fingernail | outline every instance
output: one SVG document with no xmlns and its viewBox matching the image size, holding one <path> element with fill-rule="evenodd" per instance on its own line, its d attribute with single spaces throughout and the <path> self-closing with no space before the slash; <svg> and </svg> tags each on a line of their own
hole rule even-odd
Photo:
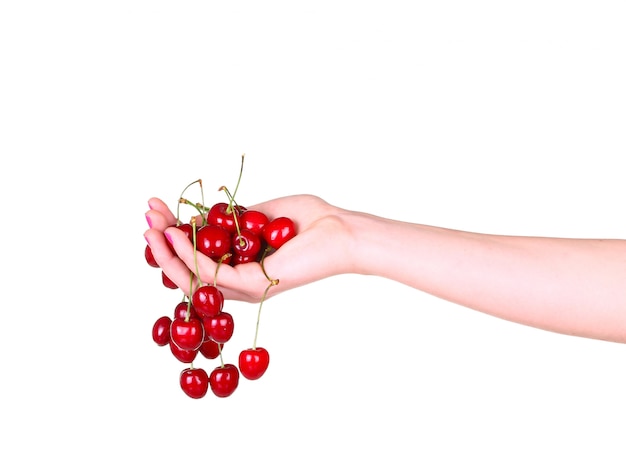
<svg viewBox="0 0 626 451">
<path fill-rule="evenodd" d="M 145 234 L 144 237 L 148 245 L 150 245 L 150 242 L 147 236 Z"/>
<path fill-rule="evenodd" d="M 164 231 L 164 235 L 167 240 L 170 244 L 173 244 L 172 239 L 169 233 L 165 232 Z"/>
<path fill-rule="evenodd" d="M 152 221 L 149 215 L 145 214 L 146 220 L 149 226 L 149 228 L 152 228 Z"/>
</svg>

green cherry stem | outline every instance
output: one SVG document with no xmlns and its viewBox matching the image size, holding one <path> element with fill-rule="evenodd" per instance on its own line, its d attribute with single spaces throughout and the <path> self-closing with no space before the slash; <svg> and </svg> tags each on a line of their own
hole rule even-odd
<svg viewBox="0 0 626 451">
<path fill-rule="evenodd" d="M 266 288 L 259 304 L 255 332 L 252 349 L 256 349 L 256 345 L 258 334 L 262 307 L 265 300 L 268 292 L 270 288 L 278 284 L 279 280 L 274 278 Z"/>
<path fill-rule="evenodd" d="M 240 171 L 237 183 L 234 190 L 232 198 L 234 199 L 238 190 L 242 176 L 243 169 L 244 163 L 245 154 L 242 154 L 241 160 Z"/>
<path fill-rule="evenodd" d="M 258 334 L 261 312 L 263 304 L 271 287 L 278 285 L 280 279 L 273 279 L 269 277 L 265 269 L 264 264 L 265 258 L 268 252 L 269 248 L 266 248 L 260 260 L 260 265 L 263 273 L 267 279 L 270 283 L 266 288 L 260 301 L 257 315 L 257 319 L 254 339 L 252 348 L 256 350 L 256 345 Z"/>
<path fill-rule="evenodd" d="M 260 265 L 263 273 L 267 280 L 273 283 L 275 281 L 274 285 L 278 284 L 278 280 L 277 280 L 270 278 L 265 269 L 264 264 L 265 258 L 270 251 L 271 249 L 269 246 L 264 249 L 262 256 L 260 260 Z"/>
<path fill-rule="evenodd" d="M 203 218 L 204 219 L 206 215 L 206 209 L 202 204 L 198 203 L 194 203 L 189 200 L 185 198 L 181 197 L 180 199 L 179 197 L 179 205 L 182 204 L 190 205 L 190 206 L 194 207 L 197 211 Z"/>
<path fill-rule="evenodd" d="M 222 344 L 218 343 L 219 356 L 220 356 L 221 367 L 224 368 L 224 362 L 222 352 Z"/>
<path fill-rule="evenodd" d="M 229 200 L 229 205 L 227 211 L 230 215 L 231 211 L 233 215 L 233 220 L 234 220 L 237 233 L 237 236 L 239 236 L 240 245 L 242 246 L 246 245 L 242 237 L 241 239 L 241 232 L 239 223 L 236 215 L 233 210 L 233 205 L 237 205 L 234 198 L 226 187 L 222 186 L 220 190 L 225 192 Z"/>
<path fill-rule="evenodd" d="M 214 277 L 213 286 L 217 287 L 217 278 L 218 272 L 223 261 L 232 256 L 232 254 L 228 253 L 226 253 L 221 257 L 217 263 L 216 268 L 214 273 Z"/>
<path fill-rule="evenodd" d="M 194 257 L 195 271 L 195 275 L 198 280 L 198 287 L 202 286 L 202 282 L 199 275 L 199 269 L 197 257 L 197 230 L 196 217 L 191 217 L 192 233 L 193 251 Z M 193 273 L 191 279 L 192 279 L 190 289 L 190 293 L 192 293 L 193 287 Z"/>
<path fill-rule="evenodd" d="M 184 199 L 183 198 L 184 194 L 189 187 L 196 183 L 199 183 L 202 192 L 202 181 L 203 180 L 199 179 L 190 183 L 184 188 L 179 197 L 179 199 Z M 179 200 L 179 202 L 177 206 L 177 212 L 176 216 L 177 220 L 177 225 L 180 225 L 180 204 L 183 203 L 188 203 L 186 202 L 182 202 Z"/>
</svg>

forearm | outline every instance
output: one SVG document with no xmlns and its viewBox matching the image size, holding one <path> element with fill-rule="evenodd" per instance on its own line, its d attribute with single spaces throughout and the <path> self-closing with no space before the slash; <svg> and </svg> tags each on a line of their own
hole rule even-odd
<svg viewBox="0 0 626 451">
<path fill-rule="evenodd" d="M 449 301 L 508 320 L 561 333 L 626 343 L 626 240 L 592 240 L 488 235 L 400 222 L 358 213 L 347 215 L 351 235 L 354 239 L 354 272 L 379 276 L 400 282 Z"/>
</svg>

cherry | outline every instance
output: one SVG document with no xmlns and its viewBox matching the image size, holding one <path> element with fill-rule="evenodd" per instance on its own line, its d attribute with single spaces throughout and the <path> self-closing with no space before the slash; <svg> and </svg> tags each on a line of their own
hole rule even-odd
<svg viewBox="0 0 626 451">
<path fill-rule="evenodd" d="M 153 267 L 158 268 L 159 266 L 154 257 L 151 249 L 149 245 L 146 245 L 144 255 L 146 260 L 149 265 L 149 266 Z"/>
<path fill-rule="evenodd" d="M 243 229 L 240 234 L 234 234 L 232 240 L 232 250 L 235 255 L 254 258 L 262 251 L 262 240 L 261 236 L 247 229 Z"/>
<path fill-rule="evenodd" d="M 296 230 L 295 223 L 289 217 L 277 217 L 269 222 L 263 229 L 263 237 L 269 246 L 275 249 L 279 249 L 282 245 L 296 235 Z"/>
<path fill-rule="evenodd" d="M 175 343 L 170 339 L 169 343 L 170 351 L 177 359 L 183 363 L 190 363 L 194 361 L 199 351 L 197 349 L 193 350 L 186 350 L 181 348 Z"/>
<path fill-rule="evenodd" d="M 180 385 L 184 393 L 190 397 L 196 399 L 204 397 L 208 391 L 209 385 L 209 377 L 206 371 L 201 368 L 187 368 L 180 373 Z"/>
<path fill-rule="evenodd" d="M 189 318 L 188 320 L 177 318 L 172 321 L 170 329 L 171 341 L 175 343 L 180 348 L 184 350 L 198 350 L 198 349 L 204 340 L 204 335 L 205 333 L 203 324 L 199 318 Z"/>
<path fill-rule="evenodd" d="M 236 365 L 230 364 L 225 364 L 215 368 L 211 373 L 209 377 L 209 382 L 212 392 L 219 397 L 228 397 L 235 391 L 238 386 L 239 380 L 239 371 Z"/>
<path fill-rule="evenodd" d="M 250 380 L 255 380 L 260 378 L 266 371 L 269 365 L 269 353 L 265 348 L 259 347 L 251 348 L 241 351 L 239 357 L 239 370 L 243 376 Z"/>
<path fill-rule="evenodd" d="M 215 260 L 218 260 L 226 254 L 230 252 L 231 248 L 231 234 L 225 229 L 219 226 L 209 224 L 200 227 L 196 233 L 196 247 L 199 252 Z"/>
<path fill-rule="evenodd" d="M 264 227 L 269 221 L 268 217 L 263 213 L 257 210 L 247 210 L 241 214 L 240 219 L 240 226 L 241 230 L 248 230 L 259 235 L 261 234 Z"/>
<path fill-rule="evenodd" d="M 231 259 L 229 259 L 229 263 L 232 267 L 233 266 L 244 263 L 252 262 L 257 261 L 257 260 L 256 256 L 245 256 L 237 254 L 233 254 Z"/>
<path fill-rule="evenodd" d="M 221 227 L 225 229 L 230 233 L 234 233 L 236 230 L 238 218 L 240 214 L 240 210 L 224 202 L 220 202 L 215 204 L 210 208 L 206 218 L 207 224 Z"/>
<path fill-rule="evenodd" d="M 269 366 L 270 356 L 266 349 L 256 345 L 261 307 L 269 289 L 278 283 L 278 279 L 273 279 L 267 274 L 263 265 L 265 256 L 282 246 L 296 235 L 296 225 L 289 217 L 280 217 L 270 220 L 266 214 L 241 206 L 234 200 L 241 177 L 241 173 L 233 194 L 224 186 L 219 189 L 228 195 L 228 202 L 218 202 L 208 209 L 204 203 L 204 195 L 201 203 L 195 203 L 182 196 L 192 184 L 199 183 L 202 189 L 202 180 L 197 180 L 188 185 L 179 198 L 179 205 L 184 204 L 194 207 L 197 212 L 188 223 L 182 223 L 176 212 L 176 227 L 184 232 L 194 247 L 194 259 L 197 272 L 198 268 L 197 254 L 201 253 L 218 263 L 212 285 L 204 285 L 201 280 L 192 295 L 186 296 L 177 304 L 171 317 L 163 316 L 154 321 L 152 331 L 153 341 L 160 346 L 168 345 L 175 358 L 189 366 L 180 373 L 180 387 L 189 397 L 197 399 L 205 396 L 209 388 L 217 397 L 228 397 L 237 389 L 241 376 L 252 381 L 264 376 Z M 239 352 L 238 365 L 224 363 L 222 357 L 223 345 L 233 337 L 234 323 L 232 315 L 223 311 L 225 298 L 217 282 L 217 269 L 222 264 L 236 265 L 256 261 L 269 283 L 259 305 L 257 329 L 252 347 Z M 193 365 L 198 353 L 208 359 L 220 358 L 221 364 L 210 373 Z M 152 267 L 159 267 L 148 244 L 145 249 L 145 260 Z M 161 270 L 163 286 L 173 289 L 181 288 Z M 202 224 L 196 223 L 198 218 L 202 218 Z M 175 249 L 169 244 L 170 250 L 175 254 Z M 198 279 L 198 274 L 192 274 Z"/>
<path fill-rule="evenodd" d="M 188 239 L 192 240 L 193 238 L 193 227 L 191 223 L 181 223 L 175 226 L 177 228 L 183 231 L 186 235 Z"/>
<path fill-rule="evenodd" d="M 174 226 L 177 228 L 183 231 L 187 237 L 190 241 L 193 239 L 193 228 L 192 224 L 188 223 L 181 223 Z M 175 248 L 174 250 L 173 244 L 168 241 L 167 242 L 168 246 L 172 253 L 176 253 Z"/>
<path fill-rule="evenodd" d="M 229 312 L 222 311 L 217 315 L 210 317 L 204 317 L 203 322 L 204 328 L 208 336 L 213 340 L 221 344 L 226 343 L 232 337 L 234 330 L 234 321 L 232 316 Z"/>
<path fill-rule="evenodd" d="M 184 320 L 187 319 L 187 315 L 189 314 L 189 318 L 200 318 L 192 304 L 191 306 L 188 301 L 180 301 L 175 307 L 173 317 L 174 319 L 179 318 Z"/>
<path fill-rule="evenodd" d="M 220 354 L 221 350 L 223 350 L 223 344 L 220 344 L 209 338 L 204 341 L 200 347 L 199 351 L 205 358 L 209 359 L 213 359 L 217 358 Z"/>
<path fill-rule="evenodd" d="M 172 321 L 170 317 L 166 316 L 162 316 L 156 320 L 153 326 L 152 331 L 152 337 L 154 342 L 159 346 L 164 346 L 168 344 L 170 340 L 170 329 Z"/>
<path fill-rule="evenodd" d="M 204 285 L 197 288 L 192 295 L 192 304 L 195 310 L 200 317 L 210 317 L 219 314 L 222 310 L 224 303 L 224 297 L 222 292 L 214 285 Z"/>
<path fill-rule="evenodd" d="M 165 272 L 161 271 L 162 278 L 162 282 L 165 287 L 172 289 L 176 289 L 180 288 L 165 274 Z"/>
</svg>

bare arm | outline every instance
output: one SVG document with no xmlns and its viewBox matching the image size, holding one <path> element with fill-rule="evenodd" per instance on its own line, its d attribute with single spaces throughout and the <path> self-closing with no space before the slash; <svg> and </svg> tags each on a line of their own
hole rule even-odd
<svg viewBox="0 0 626 451">
<path fill-rule="evenodd" d="M 406 223 L 357 214 L 349 221 L 357 242 L 369 243 L 360 249 L 356 272 L 379 275 L 405 284 L 449 301 L 508 320 L 560 333 L 626 343 L 626 240 L 574 239 L 488 235 Z M 392 237 L 386 241 L 380 237 Z"/>
<path fill-rule="evenodd" d="M 403 222 L 338 208 L 314 196 L 304 195 L 281 198 L 248 208 L 257 208 L 270 216 L 286 215 L 295 220 L 299 230 L 298 235 L 265 261 L 267 273 L 281 282 L 269 291 L 269 296 L 331 276 L 349 273 L 380 276 L 406 285 L 441 298 L 500 318 L 559 333 L 626 343 L 626 240 L 575 239 L 489 235 Z M 195 268 L 192 245 L 182 232 L 171 227 L 173 216 L 161 201 L 152 198 L 147 216 L 152 225 L 145 235 L 159 263 L 169 276 L 187 286 L 191 270 Z M 227 298 L 257 303 L 268 284 L 257 263 L 220 268 L 219 280 Z M 199 277 L 204 281 L 212 281 L 215 273 L 215 262 L 198 255 Z M 164 232 L 171 238 L 177 255 L 172 254 L 167 247 Z"/>
</svg>

